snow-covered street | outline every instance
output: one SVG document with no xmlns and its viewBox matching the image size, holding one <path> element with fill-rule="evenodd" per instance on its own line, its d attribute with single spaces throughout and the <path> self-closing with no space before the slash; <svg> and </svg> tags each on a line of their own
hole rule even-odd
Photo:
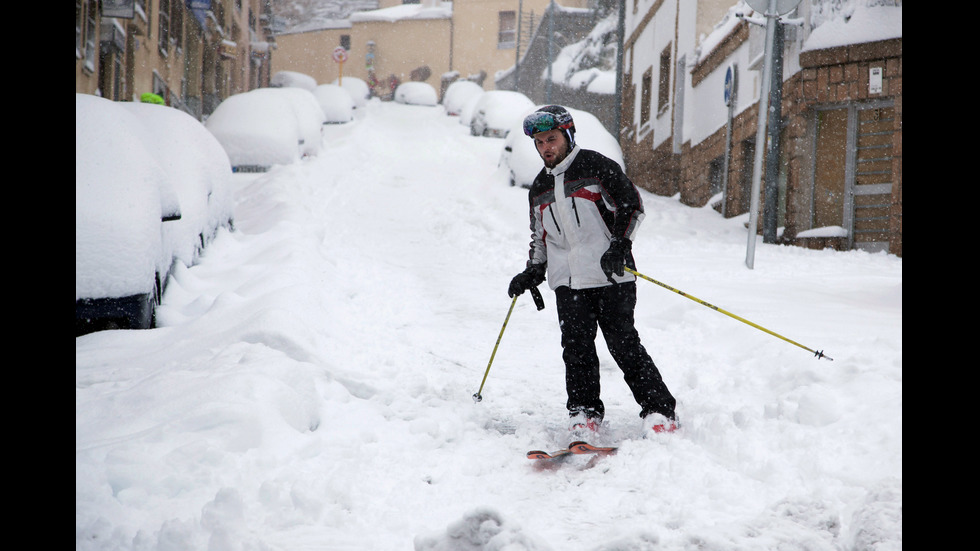
<svg viewBox="0 0 980 551">
<path fill-rule="evenodd" d="M 261 174 L 235 174 L 235 232 L 220 232 L 196 266 L 177 270 L 158 312 L 159 328 L 145 331 L 105 331 L 76 338 L 76 550 L 231 551 L 378 550 L 583 551 L 900 550 L 902 546 L 902 259 L 895 256 L 756 244 L 754 269 L 745 268 L 747 216 L 726 220 L 713 210 L 642 192 L 647 215 L 632 249 L 640 272 L 834 358 L 824 359 L 649 282 L 638 281 L 637 329 L 678 403 L 680 432 L 644 436 L 637 406 L 604 345 L 599 345 L 606 416 L 600 444 L 621 446 L 617 454 L 592 462 L 579 456 L 556 470 L 542 470 L 524 456 L 531 449 L 555 450 L 568 444 L 563 365 L 553 292 L 542 284 L 546 310 L 537 311 L 527 293 L 517 299 L 478 403 L 473 402 L 510 305 L 506 286 L 524 266 L 529 238 L 526 190 L 510 186 L 497 165 L 503 140 L 479 137 L 437 108 L 370 101 L 350 124 L 329 126 L 320 155 Z"/>
</svg>

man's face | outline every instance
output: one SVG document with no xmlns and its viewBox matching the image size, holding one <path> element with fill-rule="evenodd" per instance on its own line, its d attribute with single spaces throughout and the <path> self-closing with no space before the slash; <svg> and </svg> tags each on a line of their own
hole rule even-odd
<svg viewBox="0 0 980 551">
<path fill-rule="evenodd" d="M 564 134 L 560 129 L 554 129 L 534 134 L 533 138 L 536 148 L 546 167 L 553 168 L 567 157 L 568 153 L 568 144 Z"/>
</svg>

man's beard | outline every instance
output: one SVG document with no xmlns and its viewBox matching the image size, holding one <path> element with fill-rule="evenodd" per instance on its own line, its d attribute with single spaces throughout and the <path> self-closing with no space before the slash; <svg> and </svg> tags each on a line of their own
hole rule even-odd
<svg viewBox="0 0 980 551">
<path fill-rule="evenodd" d="M 550 161 L 543 159 L 545 167 L 552 169 L 554 168 L 568 157 L 569 151 L 567 150 L 563 153 L 555 156 L 554 160 Z"/>
</svg>

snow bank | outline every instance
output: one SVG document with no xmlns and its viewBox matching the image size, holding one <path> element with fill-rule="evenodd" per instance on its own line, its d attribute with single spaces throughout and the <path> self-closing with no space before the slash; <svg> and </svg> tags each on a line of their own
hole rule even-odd
<svg viewBox="0 0 980 551">
<path fill-rule="evenodd" d="M 520 527 L 504 521 L 499 512 L 485 507 L 468 512 L 460 519 L 450 524 L 443 534 L 416 537 L 414 543 L 415 551 L 549 551 L 553 549 L 540 540 L 525 534 Z"/>
<path fill-rule="evenodd" d="M 76 338 L 76 550 L 404 550 L 440 551 L 458 544 L 485 551 L 900 550 L 902 545 L 903 407 L 902 260 L 891 255 L 758 244 L 754 270 L 744 268 L 746 233 L 743 219 L 725 219 L 710 207 L 694 208 L 641 190 L 646 214 L 632 249 L 641 272 L 834 357 L 830 362 L 646 281 L 637 283 L 636 327 L 677 401 L 682 430 L 670 435 L 644 435 L 633 397 L 600 338 L 597 344 L 607 418 L 597 443 L 620 445 L 618 454 L 541 471 L 523 456 L 530 449 L 554 449 L 569 444 L 560 336 L 553 294 L 542 288 L 546 309 L 539 312 L 526 294 L 517 299 L 477 405 L 473 401 L 508 310 L 507 284 L 524 266 L 529 238 L 527 190 L 510 187 L 496 164 L 504 142 L 475 136 L 442 111 L 373 100 L 321 155 L 264 173 L 234 175 L 236 231 L 221 231 L 197 266 L 177 269 L 158 312 L 163 326 L 147 331 L 104 331 Z"/>
</svg>

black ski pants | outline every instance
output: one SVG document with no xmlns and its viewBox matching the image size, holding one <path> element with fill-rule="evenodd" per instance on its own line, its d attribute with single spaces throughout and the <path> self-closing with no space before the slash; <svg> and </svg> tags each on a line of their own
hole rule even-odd
<svg viewBox="0 0 980 551">
<path fill-rule="evenodd" d="M 596 288 L 577 290 L 562 285 L 556 289 L 556 302 L 562 336 L 563 358 L 566 369 L 567 408 L 571 414 L 581 411 L 592 417 L 603 418 L 604 406 L 600 398 L 600 373 L 595 344 L 597 328 L 601 330 L 610 353 L 624 374 L 624 379 L 641 409 L 640 416 L 644 417 L 651 413 L 659 413 L 673 419 L 676 401 L 667 388 L 658 369 L 642 344 L 634 325 L 634 311 L 636 303 L 636 282 L 629 282 Z"/>
</svg>

